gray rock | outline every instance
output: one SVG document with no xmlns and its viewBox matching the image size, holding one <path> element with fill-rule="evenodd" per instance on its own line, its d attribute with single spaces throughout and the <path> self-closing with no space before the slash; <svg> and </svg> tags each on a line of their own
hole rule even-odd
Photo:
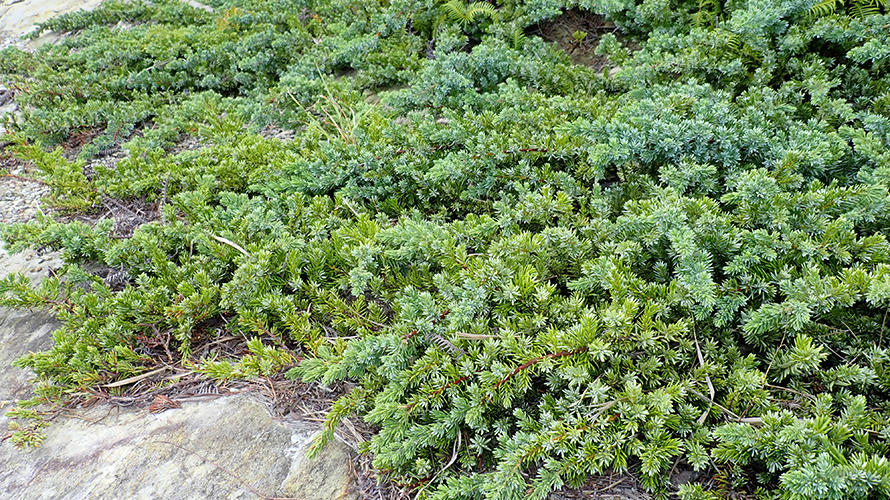
<svg viewBox="0 0 890 500">
<path fill-rule="evenodd" d="M 34 376 L 29 371 L 9 366 L 14 360 L 32 351 L 36 352 L 48 349 L 52 344 L 51 332 L 58 328 L 58 323 L 52 314 L 46 311 L 36 310 L 31 311 L 0 308 L 0 429 L 5 429 L 7 420 L 4 414 L 16 400 L 30 398 L 31 390 L 29 382 Z M 33 251 L 27 251 L 11 256 L 0 250 L 0 276 L 22 272 L 36 282 L 47 274 L 49 269 L 61 266 L 61 260 L 58 252 L 40 255 Z"/>
<path fill-rule="evenodd" d="M 341 443 L 327 446 L 323 455 L 310 461 L 304 456 L 319 427 L 297 421 L 274 420 L 258 395 L 242 394 L 206 402 L 183 402 L 182 407 L 151 415 L 148 411 L 101 406 L 82 411 L 79 419 L 67 418 L 47 428 L 47 437 L 40 448 L 22 451 L 5 444 L 0 449 L 0 497 L 6 499 L 224 499 L 257 498 L 258 493 L 265 496 L 307 499 L 336 499 L 357 498 L 349 489 L 349 452 Z"/>
</svg>

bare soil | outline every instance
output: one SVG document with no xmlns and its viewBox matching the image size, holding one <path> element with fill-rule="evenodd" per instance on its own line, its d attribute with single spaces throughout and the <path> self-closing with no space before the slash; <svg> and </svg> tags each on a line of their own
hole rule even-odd
<svg viewBox="0 0 890 500">
<path fill-rule="evenodd" d="M 623 45 L 631 50 L 639 48 L 638 44 L 624 35 L 615 25 L 612 21 L 608 21 L 604 17 L 585 10 L 574 8 L 566 11 L 558 17 L 542 22 L 526 29 L 526 35 L 536 35 L 549 42 L 555 43 L 569 56 L 574 63 L 588 66 L 598 71 L 603 70 L 609 63 L 608 57 L 594 53 L 603 34 L 612 33 Z"/>
</svg>

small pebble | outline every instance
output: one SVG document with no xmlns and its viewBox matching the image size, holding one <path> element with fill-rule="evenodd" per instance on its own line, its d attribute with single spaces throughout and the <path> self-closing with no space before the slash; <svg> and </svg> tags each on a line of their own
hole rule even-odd
<svg viewBox="0 0 890 500">
<path fill-rule="evenodd" d="M 36 181 L 32 181 L 19 178 L 25 172 L 15 171 L 7 175 L 0 177 L 0 223 L 7 224 L 28 221 L 34 219 L 41 208 L 41 198 L 49 193 L 49 187 Z"/>
</svg>

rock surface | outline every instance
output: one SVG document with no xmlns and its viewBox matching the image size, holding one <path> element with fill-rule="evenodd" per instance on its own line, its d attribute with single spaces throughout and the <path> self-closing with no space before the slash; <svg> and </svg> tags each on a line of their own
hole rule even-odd
<svg viewBox="0 0 890 500">
<path fill-rule="evenodd" d="M 31 391 L 29 380 L 34 377 L 29 371 L 9 366 L 14 360 L 31 351 L 41 351 L 49 348 L 52 343 L 51 332 L 57 328 L 58 323 L 50 313 L 43 311 L 13 310 L 0 308 L 0 431 L 5 430 L 7 423 L 5 415 L 14 400 L 29 398 Z M 0 250 L 0 276 L 15 273 L 23 273 L 33 280 L 37 280 L 47 275 L 48 269 L 61 266 L 61 260 L 58 253 L 39 255 L 32 250 L 11 256 Z"/>
<path fill-rule="evenodd" d="M 297 421 L 273 420 L 258 395 L 243 394 L 206 402 L 183 403 L 182 408 L 152 414 L 145 410 L 96 407 L 82 412 L 79 419 L 68 418 L 49 427 L 48 436 L 40 448 L 22 452 L 7 445 L 0 448 L 0 497 L 7 499 L 236 499 L 263 496 L 309 499 L 337 499 L 354 498 L 349 489 L 348 451 L 342 446 L 327 447 L 324 456 L 309 461 L 304 455 L 318 427 Z"/>
</svg>

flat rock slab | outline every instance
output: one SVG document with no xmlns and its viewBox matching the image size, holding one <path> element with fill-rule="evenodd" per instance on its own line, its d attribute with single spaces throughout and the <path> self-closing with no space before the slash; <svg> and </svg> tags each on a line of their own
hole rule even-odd
<svg viewBox="0 0 890 500">
<path fill-rule="evenodd" d="M 0 497 L 7 500 L 44 499 L 252 499 L 260 496 L 323 500 L 357 498 L 349 489 L 350 470 L 348 449 L 338 442 L 328 446 L 320 457 L 310 461 L 304 456 L 319 426 L 298 421 L 272 419 L 259 395 L 243 394 L 208 401 L 183 403 L 181 408 L 154 414 L 141 410 L 102 406 L 83 411 L 79 418 L 67 418 L 52 424 L 47 430 L 47 438 L 39 449 L 19 450 L 5 443 L 0 449 Z"/>
<path fill-rule="evenodd" d="M 0 307 L 0 431 L 5 430 L 7 421 L 4 415 L 17 399 L 26 399 L 31 397 L 30 381 L 34 375 L 29 371 L 9 366 L 13 361 L 30 352 L 46 351 L 52 344 L 52 332 L 59 328 L 59 323 L 50 312 L 42 310 L 14 310 Z M 35 283 L 47 275 L 50 269 L 60 267 L 62 263 L 59 252 L 43 254 L 30 250 L 11 256 L 0 250 L 0 277 L 4 277 L 8 274 L 23 273 Z"/>
</svg>

